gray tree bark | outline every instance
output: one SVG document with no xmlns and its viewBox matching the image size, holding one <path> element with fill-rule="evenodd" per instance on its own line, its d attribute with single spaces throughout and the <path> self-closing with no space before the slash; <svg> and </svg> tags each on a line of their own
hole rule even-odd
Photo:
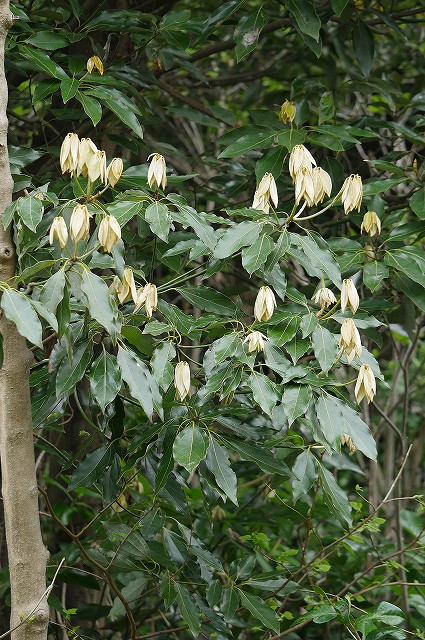
<svg viewBox="0 0 425 640">
<path fill-rule="evenodd" d="M 4 361 L 0 373 L 0 456 L 2 476 L 2 493 L 4 506 L 7 550 L 10 573 L 12 610 L 11 617 L 12 640 L 43 640 L 47 639 L 48 610 L 47 599 L 45 595 L 47 551 L 42 540 L 39 516 L 38 493 L 36 477 L 29 382 L 29 369 L 32 359 L 25 340 L 18 332 L 15 325 L 2 316 L 0 320 L 0 330 L 3 340 Z M 9 29 L 13 22 L 8 0 L 0 0 L 0 218 L 6 206 L 11 202 L 13 183 L 10 171 L 7 147 L 8 122 L 6 115 L 8 92 L 4 69 L 5 40 Z M 10 228 L 5 232 L 0 219 L 0 282 L 10 282 L 15 272 L 15 252 Z"/>
</svg>

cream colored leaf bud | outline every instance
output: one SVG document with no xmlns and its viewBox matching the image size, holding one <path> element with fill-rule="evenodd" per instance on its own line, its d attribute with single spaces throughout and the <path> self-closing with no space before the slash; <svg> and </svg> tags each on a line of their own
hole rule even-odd
<svg viewBox="0 0 425 640">
<path fill-rule="evenodd" d="M 376 394 L 376 382 L 374 374 L 371 368 L 368 364 L 363 364 L 360 368 L 355 388 L 355 394 L 356 400 L 359 404 L 365 396 L 367 401 L 369 404 L 373 399 Z"/>
<path fill-rule="evenodd" d="M 107 180 L 110 186 L 114 187 L 120 179 L 123 172 L 123 159 L 116 157 L 118 158 L 113 158 L 107 169 Z"/>
<path fill-rule="evenodd" d="M 121 285 L 121 289 L 118 293 L 118 298 L 121 303 L 127 302 L 131 297 L 135 303 L 137 299 L 136 284 L 135 286 L 134 275 L 132 269 L 127 266 L 124 270 L 123 279 Z"/>
<path fill-rule="evenodd" d="M 347 434 L 341 434 L 340 441 L 341 446 L 346 445 L 349 449 L 350 453 L 354 453 L 357 449 L 353 442 L 352 438 Z"/>
<path fill-rule="evenodd" d="M 89 234 L 90 226 L 90 219 L 91 215 L 88 210 L 87 206 L 79 204 L 73 209 L 70 220 L 70 236 L 73 242 L 76 243 L 85 238 Z"/>
<path fill-rule="evenodd" d="M 79 142 L 78 159 L 78 163 L 76 172 L 77 176 L 82 175 L 87 178 L 88 172 L 88 166 L 91 159 L 97 152 L 98 150 L 96 146 L 93 141 L 89 138 L 82 138 Z"/>
<path fill-rule="evenodd" d="M 165 158 L 158 153 L 154 153 L 149 156 L 148 159 L 152 158 L 149 168 L 148 173 L 148 184 L 151 189 L 153 185 L 156 184 L 156 188 L 160 188 L 164 189 L 167 183 Z"/>
<path fill-rule="evenodd" d="M 257 321 L 261 322 L 264 321 L 268 321 L 272 317 L 274 310 L 277 305 L 275 296 L 271 288 L 267 286 L 262 286 L 259 291 L 257 295 L 254 307 L 254 315 Z"/>
<path fill-rule="evenodd" d="M 180 362 L 175 366 L 174 379 L 174 383 L 176 390 L 176 394 L 179 400 L 183 401 L 186 396 L 190 396 L 190 368 L 188 362 Z"/>
<path fill-rule="evenodd" d="M 253 331 L 244 339 L 243 343 L 248 342 L 248 350 L 251 354 L 251 352 L 260 352 L 264 350 L 265 341 L 268 339 L 265 335 L 258 331 Z"/>
<path fill-rule="evenodd" d="M 359 307 L 359 302 L 360 302 L 358 293 L 352 279 L 344 279 L 342 284 L 341 295 L 341 309 L 343 313 L 348 305 L 351 310 L 354 315 Z"/>
<path fill-rule="evenodd" d="M 50 230 L 49 239 L 50 244 L 53 245 L 54 237 L 58 239 L 60 247 L 64 248 L 67 242 L 68 238 L 68 232 L 65 220 L 62 216 L 54 217 Z"/>
<path fill-rule="evenodd" d="M 333 292 L 329 288 L 323 287 L 318 290 L 314 295 L 312 299 L 315 303 L 320 305 L 322 309 L 329 307 L 337 302 L 336 298 Z"/>
<path fill-rule="evenodd" d="M 363 191 L 362 181 L 359 175 L 355 174 L 352 174 L 346 178 L 341 189 L 341 200 L 343 204 L 345 215 L 356 209 L 360 211 L 362 201 Z"/>
<path fill-rule="evenodd" d="M 381 222 L 376 212 L 372 211 L 367 211 L 363 218 L 361 226 L 361 231 L 365 230 L 371 237 L 377 234 L 380 234 L 381 230 Z"/>
<path fill-rule="evenodd" d="M 292 180 L 295 182 L 296 175 L 302 167 L 312 170 L 313 166 L 316 166 L 316 162 L 311 153 L 307 149 L 304 145 L 300 144 L 301 145 L 297 145 L 292 149 L 289 160 L 289 170 Z"/>
<path fill-rule="evenodd" d="M 308 207 L 314 206 L 315 202 L 315 190 L 312 176 L 312 172 L 309 168 L 301 167 L 297 173 L 295 177 L 295 198 L 296 204 L 300 204 L 299 203 L 303 197 L 306 202 Z"/>
<path fill-rule="evenodd" d="M 279 112 L 278 116 L 280 121 L 286 124 L 292 123 L 296 115 L 296 106 L 294 102 L 286 100 L 282 105 Z"/>
<path fill-rule="evenodd" d="M 110 253 L 112 248 L 121 238 L 121 228 L 119 223 L 117 219 L 112 215 L 106 215 L 102 220 L 99 226 L 98 233 L 98 238 L 101 245 L 105 252 Z"/>
<path fill-rule="evenodd" d="M 90 73 L 91 74 L 95 69 L 101 75 L 103 75 L 104 69 L 101 59 L 97 56 L 96 55 L 89 58 L 86 65 L 88 73 Z"/>
<path fill-rule="evenodd" d="M 332 183 L 330 175 L 326 171 L 320 167 L 316 167 L 312 169 L 311 175 L 314 187 L 314 204 L 318 204 L 322 202 L 326 196 L 330 196 L 332 189 Z"/>
<path fill-rule="evenodd" d="M 78 135 L 74 133 L 68 133 L 64 139 L 61 146 L 60 155 L 60 164 L 62 173 L 72 173 L 77 170 L 78 163 L 79 141 Z"/>
<path fill-rule="evenodd" d="M 150 319 L 152 316 L 152 312 L 157 310 L 158 297 L 156 285 L 151 283 L 147 283 L 144 287 L 139 289 L 136 294 L 135 304 L 135 308 L 133 313 L 137 313 L 137 312 L 141 307 L 144 302 L 146 315 Z"/>
<path fill-rule="evenodd" d="M 353 361 L 354 357 L 360 357 L 362 350 L 360 335 L 351 317 L 343 321 L 341 328 L 341 334 L 339 344 L 339 346 L 346 355 L 349 365 Z"/>
<path fill-rule="evenodd" d="M 90 157 L 87 167 L 88 169 L 88 176 L 91 182 L 95 182 L 98 178 L 105 184 L 107 184 L 107 174 L 106 155 L 104 151 L 98 150 Z"/>
<path fill-rule="evenodd" d="M 270 173 L 265 173 L 260 182 L 254 195 L 254 199 L 253 203 L 252 208 L 259 208 L 256 204 L 266 201 L 268 203 L 270 199 L 276 208 L 278 204 L 278 194 L 276 184 L 273 175 Z"/>
</svg>

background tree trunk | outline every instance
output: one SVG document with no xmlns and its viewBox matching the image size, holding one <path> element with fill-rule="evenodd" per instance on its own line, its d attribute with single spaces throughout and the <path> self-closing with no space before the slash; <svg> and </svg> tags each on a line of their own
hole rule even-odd
<svg viewBox="0 0 425 640">
<path fill-rule="evenodd" d="M 43 596 L 46 586 L 45 580 L 47 552 L 42 540 L 39 517 L 37 481 L 35 470 L 29 379 L 31 353 L 13 323 L 1 316 L 0 331 L 3 338 L 4 361 L 0 373 L 0 455 L 2 475 L 2 489 L 5 517 L 6 539 L 10 572 L 12 605 L 11 620 L 12 629 L 24 621 L 12 634 L 12 640 L 42 640 L 47 637 L 48 613 L 47 598 Z M 8 124 L 6 113 L 8 94 L 4 70 L 5 38 L 13 20 L 8 0 L 0 0 L 0 211 L 3 211 L 12 198 L 12 178 L 10 172 L 7 145 L 7 134 Z M 15 254 L 10 228 L 5 232 L 0 222 L 0 282 L 10 281 L 15 272 Z"/>
</svg>

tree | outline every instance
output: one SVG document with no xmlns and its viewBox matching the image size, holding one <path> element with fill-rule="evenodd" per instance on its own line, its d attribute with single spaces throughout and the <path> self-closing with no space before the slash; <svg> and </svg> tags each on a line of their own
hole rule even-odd
<svg viewBox="0 0 425 640">
<path fill-rule="evenodd" d="M 419 428 L 416 380 L 421 374 L 425 273 L 421 244 L 424 210 L 421 168 L 421 71 L 414 42 L 422 9 L 405 2 L 397 6 L 344 1 L 267 3 L 237 2 L 197 4 L 185 1 L 147 8 L 132 2 L 93 8 L 90 2 L 52 6 L 42 1 L 12 8 L 17 17 L 8 44 L 11 162 L 16 198 L 6 194 L 3 227 L 13 231 L 18 271 L 2 276 L 3 385 L 13 343 L 19 341 L 24 370 L 11 378 L 19 405 L 1 403 L 15 417 L 2 423 L 20 427 L 29 344 L 34 360 L 30 375 L 43 534 L 50 553 L 48 569 L 51 636 L 144 638 L 155 637 L 281 638 L 292 633 L 322 634 L 325 623 L 329 637 L 400 638 L 425 632 L 419 613 L 424 605 L 421 501 L 413 469 L 423 444 L 408 445 Z M 12 627 L 19 624 L 14 636 L 44 638 L 47 630 L 32 614 L 46 596 L 44 547 L 37 533 L 21 537 L 11 506 L 34 528 L 36 495 L 26 507 L 21 469 L 32 470 L 33 451 L 2 441 L 2 468 L 12 597 L 21 591 L 12 567 L 18 541 L 37 542 L 40 560 L 30 550 L 22 553 L 40 572 L 39 580 L 24 578 L 38 596 L 12 601 Z"/>
</svg>

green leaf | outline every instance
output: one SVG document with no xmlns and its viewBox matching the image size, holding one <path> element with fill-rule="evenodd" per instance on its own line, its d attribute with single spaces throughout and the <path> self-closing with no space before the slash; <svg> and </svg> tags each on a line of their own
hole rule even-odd
<svg viewBox="0 0 425 640">
<path fill-rule="evenodd" d="M 50 312 L 55 313 L 57 308 L 63 297 L 65 282 L 65 273 L 62 269 L 52 275 L 44 284 L 40 292 L 40 301 Z"/>
<path fill-rule="evenodd" d="M 257 181 L 261 180 L 265 173 L 271 173 L 274 177 L 276 181 L 279 178 L 282 172 L 284 162 L 286 155 L 286 151 L 282 145 L 269 150 L 268 152 L 263 155 L 261 159 L 257 161 L 255 170 Z"/>
<path fill-rule="evenodd" d="M 73 490 L 79 487 L 89 487 L 97 480 L 101 477 L 110 463 L 112 451 L 110 444 L 105 444 L 95 450 L 89 453 L 86 456 L 80 463 L 76 470 L 72 474 L 68 488 L 69 490 Z"/>
<path fill-rule="evenodd" d="M 76 99 L 81 103 L 86 114 L 89 117 L 95 127 L 100 121 L 102 116 L 102 108 L 100 102 L 96 99 L 84 93 L 77 91 L 75 95 Z"/>
<path fill-rule="evenodd" d="M 26 196 L 18 199 L 17 206 L 17 212 L 23 222 L 31 231 L 35 231 L 42 218 L 44 210 L 42 202 L 37 198 Z"/>
<path fill-rule="evenodd" d="M 374 39 L 373 34 L 365 22 L 359 20 L 353 30 L 353 46 L 355 55 L 362 72 L 365 77 L 369 76 L 374 60 Z"/>
<path fill-rule="evenodd" d="M 80 82 L 77 78 L 73 77 L 67 77 L 61 81 L 60 90 L 61 88 L 61 93 L 64 104 L 66 104 L 70 99 L 74 98 L 79 88 Z"/>
<path fill-rule="evenodd" d="M 302 337 L 305 338 L 311 334 L 318 325 L 318 319 L 316 314 L 311 313 L 303 316 L 300 324 L 300 328 L 302 333 Z"/>
<path fill-rule="evenodd" d="M 266 605 L 262 599 L 257 596 L 249 594 L 240 590 L 239 593 L 242 605 L 257 619 L 266 627 L 273 630 L 274 632 L 278 634 L 280 630 L 280 625 L 276 613 L 270 607 Z"/>
<path fill-rule="evenodd" d="M 376 444 L 368 426 L 351 407 L 336 397 L 326 395 L 322 395 L 317 402 L 316 410 L 320 428 L 327 442 L 335 451 L 340 452 L 340 440 L 342 433 L 350 436 L 356 448 L 369 458 L 375 460 L 377 455 Z"/>
<path fill-rule="evenodd" d="M 319 40 L 319 33 L 321 25 L 321 21 L 317 15 L 313 3 L 309 0 L 286 0 L 285 6 L 294 16 L 298 26 L 301 32 L 313 38 L 317 43 Z"/>
<path fill-rule="evenodd" d="M 225 588 L 223 591 L 221 606 L 221 611 L 226 621 L 234 617 L 236 610 L 239 605 L 239 592 L 235 587 L 231 586 L 230 588 Z"/>
<path fill-rule="evenodd" d="M 351 507 L 346 494 L 338 485 L 332 473 L 320 464 L 318 466 L 319 475 L 325 503 L 328 507 L 332 515 L 342 522 L 346 522 L 350 526 L 352 525 L 351 512 Z"/>
<path fill-rule="evenodd" d="M 310 386 L 298 384 L 300 385 L 293 386 L 287 385 L 285 387 L 282 399 L 282 403 L 285 414 L 288 419 L 289 426 L 291 426 L 296 419 L 305 413 L 312 397 L 312 391 Z"/>
<path fill-rule="evenodd" d="M 66 397 L 72 392 L 76 385 L 83 377 L 91 357 L 91 345 L 87 341 L 78 346 L 70 359 L 67 355 L 60 364 L 56 379 L 56 393 L 58 397 Z"/>
<path fill-rule="evenodd" d="M 209 606 L 213 607 L 218 604 L 221 598 L 222 594 L 222 586 L 219 580 L 212 580 L 207 587 L 206 596 Z"/>
<path fill-rule="evenodd" d="M 193 228 L 196 234 L 203 243 L 211 250 L 213 250 L 217 242 L 215 231 L 205 220 L 201 214 L 193 208 L 184 204 L 184 199 L 176 194 L 169 194 L 167 199 L 178 207 L 178 212 L 171 212 L 172 217 L 186 228 L 189 226 Z"/>
<path fill-rule="evenodd" d="M 337 16 L 340 16 L 349 2 L 351 0 L 331 0 L 331 5 L 333 10 Z"/>
<path fill-rule="evenodd" d="M 128 221 L 136 215 L 138 215 L 142 208 L 143 204 L 142 200 L 128 200 L 123 200 L 108 205 L 108 213 L 115 216 L 118 221 L 121 227 L 125 225 Z"/>
<path fill-rule="evenodd" d="M 45 320 L 52 329 L 56 332 L 58 331 L 58 323 L 55 315 L 50 311 L 40 302 L 36 300 L 31 299 L 31 303 L 34 308 L 39 316 Z"/>
<path fill-rule="evenodd" d="M 319 325 L 314 330 L 312 334 L 312 341 L 314 352 L 322 370 L 327 373 L 336 361 L 338 352 L 338 344 L 333 334 L 326 328 Z"/>
<path fill-rule="evenodd" d="M 152 373 L 159 386 L 165 391 L 168 389 L 173 379 L 174 369 L 172 362 L 176 355 L 176 350 L 172 343 L 168 341 L 166 341 L 156 348 L 153 354 L 151 361 Z"/>
<path fill-rule="evenodd" d="M 246 221 L 235 225 L 227 230 L 225 232 L 218 242 L 213 254 L 216 259 L 223 259 L 228 257 L 239 251 L 243 247 L 253 244 L 257 239 L 260 233 L 262 227 L 261 223 Z"/>
<path fill-rule="evenodd" d="M 309 339 L 302 339 L 299 334 L 295 334 L 294 338 L 290 342 L 285 344 L 285 350 L 290 356 L 294 364 L 311 348 L 311 344 Z"/>
<path fill-rule="evenodd" d="M 12 221 L 14 217 L 17 207 L 18 202 L 17 199 L 6 206 L 2 215 L 2 224 L 4 229 L 6 230 Z"/>
<path fill-rule="evenodd" d="M 201 626 L 201 618 L 199 609 L 196 602 L 192 597 L 186 587 L 180 583 L 174 582 L 173 586 L 175 590 L 177 603 L 183 619 L 187 624 L 194 637 L 198 636 Z"/>
<path fill-rule="evenodd" d="M 396 283 L 398 290 L 403 292 L 419 309 L 425 313 L 425 289 L 420 285 L 410 279 L 404 275 L 398 275 L 396 279 Z"/>
<path fill-rule="evenodd" d="M 242 262 L 243 266 L 250 275 L 255 272 L 264 265 L 269 255 L 274 248 L 274 244 L 271 238 L 267 234 L 263 234 L 250 245 L 246 247 L 242 250 Z"/>
<path fill-rule="evenodd" d="M 42 348 L 42 326 L 37 314 L 30 302 L 25 296 L 12 289 L 8 289 L 2 293 L 1 306 L 6 317 L 16 324 L 18 332 L 33 344 Z"/>
<path fill-rule="evenodd" d="M 54 77 L 60 80 L 67 77 L 67 75 L 63 69 L 53 61 L 49 55 L 32 47 L 28 47 L 25 45 L 19 45 L 18 49 L 21 55 L 30 62 L 32 68 L 44 72 L 46 75 Z"/>
<path fill-rule="evenodd" d="M 89 269 L 84 269 L 82 273 L 81 289 L 85 295 L 85 301 L 90 313 L 91 317 L 95 319 L 98 323 L 106 329 L 113 339 L 115 339 L 120 327 L 117 310 L 107 285 L 100 277 L 94 274 Z"/>
<path fill-rule="evenodd" d="M 177 291 L 196 308 L 228 317 L 236 317 L 236 305 L 231 299 L 214 289 L 199 285 L 200 286 L 186 286 L 177 288 Z"/>
<path fill-rule="evenodd" d="M 302 495 L 307 496 L 310 489 L 317 477 L 316 471 L 315 458 L 310 450 L 307 449 L 297 456 L 296 460 L 292 468 L 292 472 L 295 478 L 292 482 L 293 493 L 295 503 Z"/>
<path fill-rule="evenodd" d="M 107 405 L 114 400 L 121 388 L 121 373 L 118 367 L 117 358 L 104 350 L 93 363 L 89 377 L 90 381 L 90 387 L 94 398 L 104 412 Z"/>
<path fill-rule="evenodd" d="M 247 55 L 255 49 L 258 43 L 258 39 L 262 29 L 266 25 L 268 21 L 267 15 L 261 9 L 248 16 L 243 16 L 235 27 L 234 38 L 236 45 L 235 49 L 236 59 L 238 63 Z"/>
<path fill-rule="evenodd" d="M 425 218 L 425 188 L 421 188 L 412 195 L 409 199 L 409 204 L 414 213 L 421 219 L 424 220 Z"/>
<path fill-rule="evenodd" d="M 176 462 L 183 467 L 190 473 L 194 470 L 205 457 L 208 449 L 208 437 L 203 429 L 194 425 L 185 428 L 179 432 L 175 439 L 173 447 L 173 455 Z"/>
<path fill-rule="evenodd" d="M 46 30 L 44 31 L 38 31 L 31 35 L 26 41 L 27 43 L 39 48 L 52 51 L 63 48 L 69 46 L 69 39 L 57 33 L 52 30 Z"/>
<path fill-rule="evenodd" d="M 231 501 L 236 505 L 238 505 L 237 496 L 237 480 L 236 475 L 231 468 L 230 465 L 227 452 L 225 448 L 221 446 L 215 438 L 210 437 L 209 445 L 205 461 L 208 468 L 213 474 L 216 480 L 217 484 Z"/>
<path fill-rule="evenodd" d="M 171 225 L 171 217 L 167 206 L 156 201 L 147 207 L 145 214 L 145 218 L 150 227 L 152 232 L 162 240 L 168 243 L 168 236 Z"/>
<path fill-rule="evenodd" d="M 138 109 L 125 94 L 116 89 L 112 88 L 98 87 L 100 88 L 92 89 L 87 93 L 96 98 L 108 108 L 126 125 L 141 139 L 143 139 L 143 129 L 139 121 L 136 116 Z"/>
<path fill-rule="evenodd" d="M 276 325 L 271 327 L 268 331 L 268 336 L 273 343 L 276 347 L 282 346 L 291 340 L 295 335 L 299 327 L 300 323 L 300 316 L 290 316 L 284 319 L 283 319 Z"/>
<path fill-rule="evenodd" d="M 268 377 L 261 373 L 253 372 L 249 378 L 248 383 L 252 391 L 253 395 L 255 401 L 267 415 L 271 417 L 272 411 L 279 399 L 279 396 L 277 392 L 277 386 Z"/>
<path fill-rule="evenodd" d="M 384 262 L 388 265 L 406 274 L 411 279 L 425 287 L 425 258 L 423 250 L 412 246 L 409 246 L 393 250 L 387 252 L 384 258 Z"/>
<path fill-rule="evenodd" d="M 365 264 L 363 270 L 363 281 L 365 285 L 372 292 L 379 288 L 380 285 L 384 279 L 388 278 L 389 274 L 388 266 L 381 262 L 373 261 Z"/>
<path fill-rule="evenodd" d="M 132 397 L 136 399 L 141 405 L 148 418 L 151 419 L 155 408 L 161 414 L 161 395 L 156 382 L 146 365 L 133 353 L 119 346 L 117 359 L 121 372 L 123 380 L 128 384 Z"/>
<path fill-rule="evenodd" d="M 320 99 L 319 104 L 319 125 L 320 125 L 329 120 L 333 120 L 335 113 L 335 106 L 333 93 L 329 91 L 323 93 Z"/>
<path fill-rule="evenodd" d="M 226 158 L 232 158 L 243 154 L 252 149 L 261 148 L 266 148 L 270 147 L 277 133 L 266 130 L 255 133 L 244 135 L 235 142 L 229 145 L 218 157 L 219 159 Z"/>
<path fill-rule="evenodd" d="M 341 279 L 341 275 L 339 267 L 328 246 L 325 248 L 320 247 L 311 234 L 308 236 L 302 236 L 298 234 L 290 233 L 291 243 L 303 251 L 309 262 L 317 268 L 335 284 L 340 289 L 342 285 Z M 320 242 L 325 245 L 325 241 L 321 239 Z"/>
<path fill-rule="evenodd" d="M 237 452 L 241 457 L 243 459 L 250 461 L 255 462 L 261 470 L 269 473 L 278 474 L 284 476 L 290 476 L 291 473 L 288 467 L 282 462 L 276 459 L 272 452 L 262 446 L 249 442 L 226 436 L 222 436 L 222 439 L 228 449 L 231 449 Z"/>
</svg>

